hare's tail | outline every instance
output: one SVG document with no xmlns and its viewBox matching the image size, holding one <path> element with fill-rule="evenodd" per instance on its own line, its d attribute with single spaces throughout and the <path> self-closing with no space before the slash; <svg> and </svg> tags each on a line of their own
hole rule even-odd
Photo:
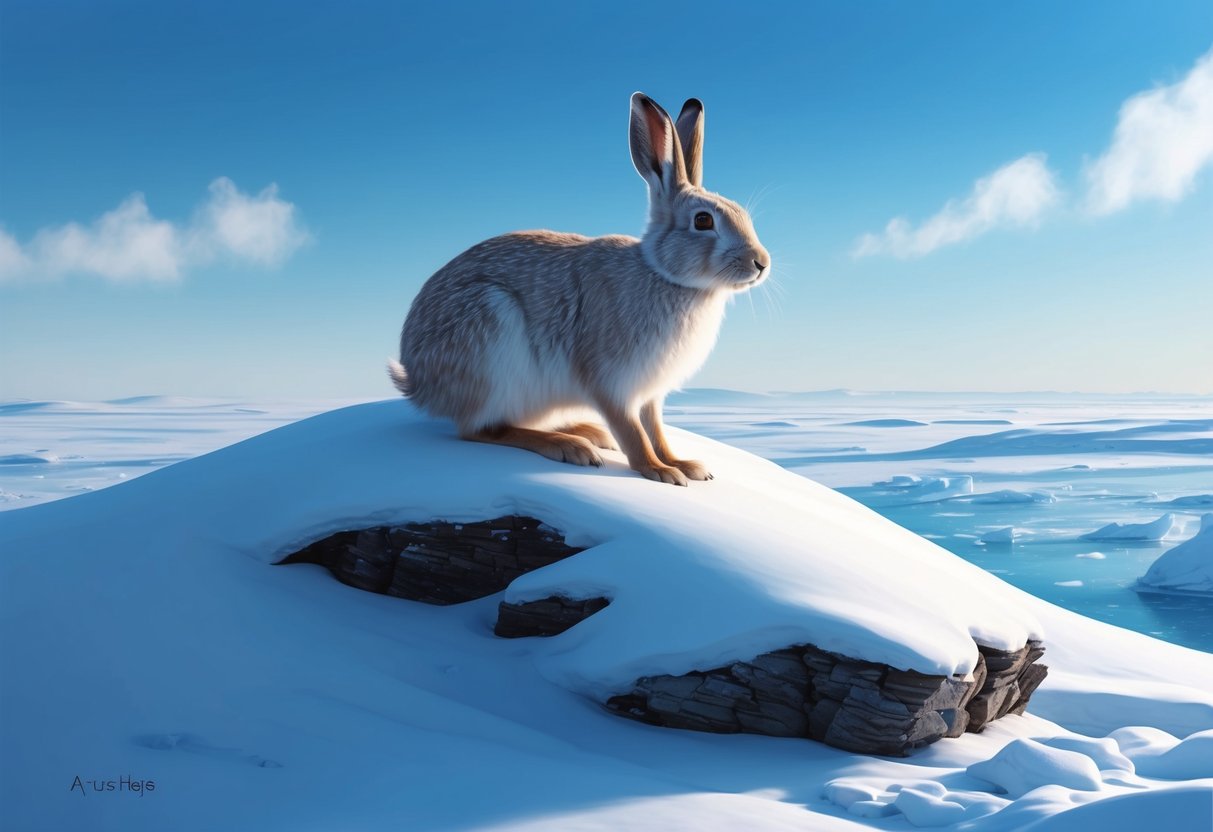
<svg viewBox="0 0 1213 832">
<path fill-rule="evenodd" d="M 403 365 L 398 361 L 390 359 L 387 365 L 387 371 L 394 385 L 404 397 L 410 397 L 412 390 L 407 373 Z"/>
</svg>

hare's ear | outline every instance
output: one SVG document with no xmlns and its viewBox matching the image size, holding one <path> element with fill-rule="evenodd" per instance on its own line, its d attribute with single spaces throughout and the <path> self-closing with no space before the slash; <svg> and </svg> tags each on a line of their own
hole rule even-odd
<svg viewBox="0 0 1213 832">
<path fill-rule="evenodd" d="M 702 187 L 702 160 L 704 136 L 704 109 L 701 101 L 692 97 L 685 102 L 676 123 L 676 128 L 684 158 L 687 178 L 694 187 Z"/>
<path fill-rule="evenodd" d="M 686 184 L 687 180 L 680 143 L 677 139 L 673 123 L 667 113 L 651 99 L 637 91 L 631 98 L 631 110 L 629 134 L 631 153 L 635 167 L 642 177 L 646 179 L 654 193 L 671 194 Z"/>
</svg>

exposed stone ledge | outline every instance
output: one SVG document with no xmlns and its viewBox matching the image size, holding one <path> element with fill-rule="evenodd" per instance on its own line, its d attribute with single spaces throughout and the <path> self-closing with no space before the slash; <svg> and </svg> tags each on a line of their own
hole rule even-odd
<svg viewBox="0 0 1213 832">
<path fill-rule="evenodd" d="M 516 577 L 583 551 L 565 544 L 562 534 L 533 517 L 506 516 L 490 520 L 467 523 L 432 522 L 340 532 L 316 542 L 282 560 L 281 564 L 312 563 L 325 566 L 342 582 L 360 589 L 443 606 L 473 600 L 504 590 Z"/>
<path fill-rule="evenodd" d="M 610 698 L 606 706 L 616 713 L 656 725 L 722 733 L 747 733 L 810 738 L 850 751 L 899 756 L 940 739 L 982 729 L 987 723 L 1010 713 L 1022 713 L 1032 693 L 1046 676 L 1048 668 L 1037 663 L 1044 651 L 1040 642 L 1030 642 L 1018 651 L 1005 652 L 978 645 L 979 660 L 970 680 L 905 671 L 824 651 L 812 645 L 793 646 L 711 670 L 640 678 L 630 693 Z M 509 516 L 462 524 L 439 521 L 340 532 L 314 543 L 280 562 L 323 564 L 341 581 L 357 588 L 433 604 L 453 604 L 484 597 L 505 589 L 516 577 L 583 551 L 567 545 L 560 533 L 533 517 Z M 502 637 L 549 636 L 563 632 L 609 604 L 605 598 L 575 599 L 556 596 L 530 602 L 500 604 L 495 633 Z"/>
<path fill-rule="evenodd" d="M 756 733 L 777 736 L 809 737 L 849 751 L 900 756 L 939 739 L 981 729 L 990 721 L 1009 713 L 1022 713 L 1032 692 L 1044 678 L 1048 669 L 1034 662 L 1045 652 L 1038 642 L 1031 642 L 1022 649 L 1010 653 L 979 646 L 979 662 L 971 680 L 899 670 L 886 665 L 856 660 L 807 645 L 779 650 L 721 668 L 677 676 L 665 675 L 641 678 L 631 693 L 611 698 L 607 707 L 623 715 L 653 724 L 721 733 Z"/>
<path fill-rule="evenodd" d="M 497 636 L 510 638 L 536 636 L 549 636 L 561 633 L 608 606 L 610 601 L 606 598 L 570 599 L 560 595 L 535 601 L 515 604 L 501 601 L 494 631 Z"/>
</svg>

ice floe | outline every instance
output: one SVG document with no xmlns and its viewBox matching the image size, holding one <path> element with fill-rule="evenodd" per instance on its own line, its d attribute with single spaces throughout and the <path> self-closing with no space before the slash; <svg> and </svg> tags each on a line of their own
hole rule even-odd
<svg viewBox="0 0 1213 832">
<path fill-rule="evenodd" d="M 1085 540 L 1152 541 L 1162 540 L 1175 532 L 1177 527 L 1177 518 L 1173 513 L 1168 513 L 1151 522 L 1134 524 L 1125 524 L 1114 522 L 1081 536 Z"/>
<path fill-rule="evenodd" d="M 1200 529 L 1193 537 L 1162 554 L 1150 567 L 1146 574 L 1139 579 L 1139 587 L 1148 589 L 1204 593 L 1213 593 L 1213 513 L 1202 515 Z"/>
</svg>

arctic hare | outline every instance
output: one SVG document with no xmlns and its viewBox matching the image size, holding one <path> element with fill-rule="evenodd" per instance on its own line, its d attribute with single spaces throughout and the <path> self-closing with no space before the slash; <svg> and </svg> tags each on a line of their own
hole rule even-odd
<svg viewBox="0 0 1213 832">
<path fill-rule="evenodd" d="M 634 166 L 649 185 L 649 221 L 642 239 L 614 235 L 595 238 L 543 230 L 511 233 L 484 241 L 465 251 L 429 278 L 412 304 L 401 333 L 400 362 L 390 361 L 389 373 L 400 392 L 430 414 L 454 419 L 462 439 L 525 448 L 552 459 L 583 465 L 602 465 L 597 448 L 613 449 L 612 433 L 633 469 L 650 479 L 678 485 L 712 476 L 701 462 L 677 458 L 667 443 L 662 426 L 663 398 L 701 366 L 714 344 L 728 297 L 759 284 L 770 272 L 770 259 L 742 206 L 702 188 L 704 110 L 698 99 L 687 100 L 675 124 L 658 104 L 638 91 L 631 98 L 629 138 Z M 604 416 L 611 434 L 591 422 L 569 421 L 568 411 L 589 407 Z"/>
</svg>

